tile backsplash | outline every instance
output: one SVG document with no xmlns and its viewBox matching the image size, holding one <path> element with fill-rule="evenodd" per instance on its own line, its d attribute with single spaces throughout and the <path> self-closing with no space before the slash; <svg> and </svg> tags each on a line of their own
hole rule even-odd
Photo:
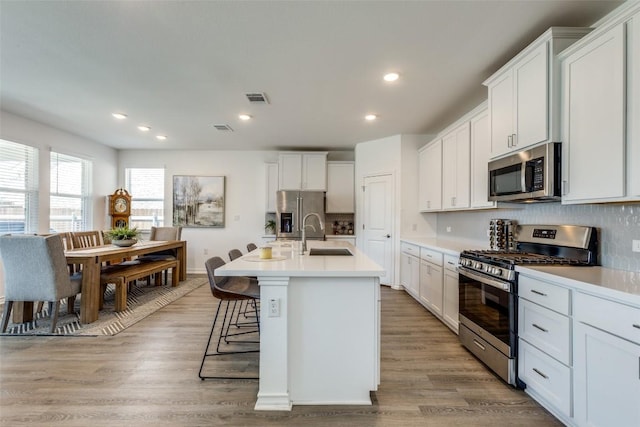
<svg viewBox="0 0 640 427">
<path fill-rule="evenodd" d="M 482 241 L 488 243 L 487 231 L 491 218 L 505 218 L 517 220 L 521 224 L 563 224 L 592 226 L 599 228 L 600 264 L 606 267 L 636 272 L 640 271 L 640 252 L 632 252 L 632 240 L 640 240 L 640 203 L 618 204 L 563 205 L 559 203 L 540 203 L 536 204 L 524 205 L 503 204 L 499 209 L 474 211 L 439 213 L 437 222 L 438 236 Z M 447 232 L 449 226 L 451 231 Z"/>
</svg>

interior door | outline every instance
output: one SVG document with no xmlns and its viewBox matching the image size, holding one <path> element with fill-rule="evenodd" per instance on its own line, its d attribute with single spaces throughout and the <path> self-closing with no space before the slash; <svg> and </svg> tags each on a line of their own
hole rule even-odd
<svg viewBox="0 0 640 427">
<path fill-rule="evenodd" d="M 394 276 L 393 249 L 393 211 L 394 191 L 392 175 L 369 176 L 364 178 L 363 231 L 364 252 L 373 260 L 385 269 L 385 274 L 379 279 L 382 284 L 392 284 Z"/>
</svg>

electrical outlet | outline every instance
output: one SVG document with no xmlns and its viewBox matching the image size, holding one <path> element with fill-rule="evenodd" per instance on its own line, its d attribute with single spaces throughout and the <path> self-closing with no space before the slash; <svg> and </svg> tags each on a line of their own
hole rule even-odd
<svg viewBox="0 0 640 427">
<path fill-rule="evenodd" d="M 486 231 L 486 237 L 490 237 L 491 235 L 491 231 L 492 230 L 488 229 Z"/>
<path fill-rule="evenodd" d="M 205 249 L 203 251 L 204 255 L 208 255 L 209 253 L 207 248 L 203 248 Z"/>
<path fill-rule="evenodd" d="M 447 226 L 446 228 L 446 232 L 449 233 L 452 231 L 452 227 L 451 226 Z"/>
<path fill-rule="evenodd" d="M 412 224 L 412 231 L 417 231 L 417 224 Z"/>
<path fill-rule="evenodd" d="M 280 299 L 270 299 L 269 302 L 269 317 L 280 317 Z"/>
<path fill-rule="evenodd" d="M 635 252 L 640 252 L 640 240 L 633 240 L 632 243 L 632 251 Z"/>
</svg>

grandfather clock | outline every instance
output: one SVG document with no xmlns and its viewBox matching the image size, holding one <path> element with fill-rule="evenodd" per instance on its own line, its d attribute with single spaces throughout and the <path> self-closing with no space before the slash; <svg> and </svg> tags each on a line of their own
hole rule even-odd
<svg viewBox="0 0 640 427">
<path fill-rule="evenodd" d="M 131 197 L 126 189 L 121 188 L 116 190 L 112 195 L 109 195 L 109 213 L 111 217 L 111 228 L 124 227 L 130 227 L 131 201 Z"/>
</svg>

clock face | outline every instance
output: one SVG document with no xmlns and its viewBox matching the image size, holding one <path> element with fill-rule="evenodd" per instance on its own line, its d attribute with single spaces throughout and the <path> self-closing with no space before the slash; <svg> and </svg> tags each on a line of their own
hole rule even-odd
<svg viewBox="0 0 640 427">
<path fill-rule="evenodd" d="M 126 199 L 122 198 L 116 198 L 114 204 L 114 208 L 115 212 L 119 213 L 123 213 L 127 211 L 128 207 L 128 203 Z"/>
</svg>

